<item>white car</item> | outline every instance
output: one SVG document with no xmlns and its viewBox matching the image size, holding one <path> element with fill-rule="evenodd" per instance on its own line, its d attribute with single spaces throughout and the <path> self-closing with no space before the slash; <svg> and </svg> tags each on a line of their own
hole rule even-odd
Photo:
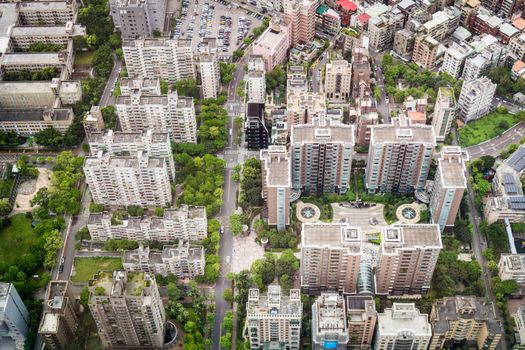
<svg viewBox="0 0 525 350">
<path fill-rule="evenodd" d="M 230 256 L 226 256 L 226 263 L 229 264 L 230 262 Z"/>
</svg>

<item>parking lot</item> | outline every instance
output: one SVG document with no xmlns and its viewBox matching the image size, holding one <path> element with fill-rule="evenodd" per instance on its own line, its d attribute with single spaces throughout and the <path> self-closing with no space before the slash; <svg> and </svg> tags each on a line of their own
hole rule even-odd
<svg viewBox="0 0 525 350">
<path fill-rule="evenodd" d="M 250 34 L 252 29 L 260 25 L 262 16 L 251 13 L 249 15 L 246 10 L 238 8 L 233 4 L 228 3 L 223 0 L 208 1 L 190 0 L 182 0 L 182 11 L 181 16 L 172 32 L 172 37 L 178 37 L 192 39 L 193 51 L 198 53 L 198 46 L 202 41 L 203 38 L 217 38 L 217 46 L 219 54 L 230 55 L 243 43 L 243 39 Z"/>
</svg>

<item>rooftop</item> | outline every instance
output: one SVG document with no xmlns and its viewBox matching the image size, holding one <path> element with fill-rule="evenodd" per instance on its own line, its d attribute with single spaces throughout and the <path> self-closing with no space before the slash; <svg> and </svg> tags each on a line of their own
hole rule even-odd
<svg viewBox="0 0 525 350">
<path fill-rule="evenodd" d="M 404 330 L 409 330 L 415 333 L 416 336 L 423 335 L 430 337 L 432 333 L 427 314 L 421 314 L 413 303 L 394 303 L 392 308 L 385 309 L 383 314 L 378 314 L 378 322 L 377 324 L 378 330 L 382 335 L 389 334 L 395 335 Z"/>
<path fill-rule="evenodd" d="M 61 37 L 76 36 L 82 36 L 86 34 L 86 29 L 80 25 L 72 25 L 70 31 L 65 24 L 61 26 L 14 26 L 11 35 L 15 37 L 18 36 L 31 36 L 35 37 L 46 36 L 57 36 Z"/>
<path fill-rule="evenodd" d="M 68 108 L 53 109 L 33 108 L 2 108 L 0 111 L 0 122 L 19 122 L 24 121 L 31 122 L 35 122 L 47 120 L 58 121 L 65 121 L 72 120 L 73 116 L 72 110 Z"/>
<path fill-rule="evenodd" d="M 0 63 L 4 65 L 13 65 L 11 66 L 34 64 L 41 66 L 54 66 L 66 64 L 65 63 L 62 52 L 55 52 L 51 53 L 8 53 L 4 54 L 2 58 Z"/>
<path fill-rule="evenodd" d="M 299 319 L 302 314 L 302 303 L 300 297 L 300 290 L 291 288 L 289 296 L 282 295 L 280 286 L 276 285 L 268 285 L 268 291 L 266 295 L 260 295 L 258 289 L 250 289 L 247 304 L 247 323 L 251 317 L 261 314 L 297 316 Z"/>
<path fill-rule="evenodd" d="M 450 187 L 466 188 L 467 184 L 467 180 L 465 175 L 466 171 L 466 168 L 461 149 L 460 148 L 459 154 L 443 153 L 442 157 L 438 161 L 438 165 L 439 173 L 443 186 Z M 448 149 L 445 146 L 444 149 Z"/>
<path fill-rule="evenodd" d="M 266 150 L 261 150 L 260 157 L 264 168 L 266 172 L 266 186 L 273 187 L 279 186 L 280 187 L 291 187 L 291 182 L 290 159 L 285 146 L 271 146 Z"/>
<path fill-rule="evenodd" d="M 354 2 L 347 0 L 338 0 L 337 3 L 337 5 L 341 7 L 344 11 L 349 12 L 354 12 L 357 10 L 357 6 Z"/>
<path fill-rule="evenodd" d="M 452 322 L 467 319 L 474 319 L 487 325 L 489 331 L 492 335 L 497 334 L 503 334 L 503 328 L 500 321 L 496 319 L 494 307 L 493 303 L 487 303 L 484 298 L 480 298 L 472 296 L 457 296 L 455 297 L 448 297 L 435 303 L 437 313 L 437 317 L 432 322 L 432 326 L 435 333 L 443 334 L 449 331 Z"/>
<path fill-rule="evenodd" d="M 316 328 L 317 333 L 329 332 L 331 333 L 339 330 L 343 330 L 347 331 L 346 312 L 345 301 L 343 297 L 336 293 L 322 293 L 316 300 L 314 306 L 313 305 L 314 311 L 312 317 L 315 317 L 313 324 Z"/>
<path fill-rule="evenodd" d="M 509 37 L 511 37 L 516 34 L 520 32 L 521 31 L 509 23 L 505 23 L 498 27 L 499 32 Z"/>
<path fill-rule="evenodd" d="M 1 12 L 0 21 L 0 38 L 8 38 L 8 31 L 10 27 L 16 23 L 18 16 L 16 8 L 17 4 L 13 2 L 11 3 L 0 3 L 0 14 Z"/>
<path fill-rule="evenodd" d="M 386 143 L 421 143 L 435 146 L 436 144 L 435 138 L 432 126 L 419 124 L 413 125 L 408 122 L 402 115 L 398 118 L 392 118 L 392 124 L 381 124 L 370 126 L 371 143 L 379 144 Z"/>
<path fill-rule="evenodd" d="M 398 254 L 398 249 L 412 249 L 416 248 L 427 249 L 441 249 L 442 247 L 441 236 L 438 224 L 396 224 L 391 226 L 382 228 L 381 237 L 383 254 Z"/>
<path fill-rule="evenodd" d="M 362 250 L 362 241 L 361 228 L 352 226 L 346 223 L 304 223 L 302 227 L 301 241 L 301 246 L 304 250 L 305 247 L 312 247 L 316 248 L 327 247 L 334 249 L 345 249 L 348 254 L 361 254 Z"/>
<path fill-rule="evenodd" d="M 340 123 L 324 117 L 322 118 L 316 118 L 313 124 L 301 124 L 292 126 L 291 135 L 291 144 L 294 145 L 309 143 L 338 143 L 353 146 L 355 142 L 354 137 L 354 126 Z"/>
</svg>

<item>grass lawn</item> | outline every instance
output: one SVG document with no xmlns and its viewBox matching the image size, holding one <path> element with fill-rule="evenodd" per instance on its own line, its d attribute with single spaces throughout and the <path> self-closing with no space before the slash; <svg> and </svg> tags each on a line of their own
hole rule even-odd
<svg viewBox="0 0 525 350">
<path fill-rule="evenodd" d="M 31 224 L 31 220 L 27 219 L 24 214 L 18 214 L 11 217 L 11 222 L 9 226 L 4 228 L 0 231 L 0 261 L 6 262 L 10 265 L 14 264 L 20 256 L 28 252 L 30 246 L 37 238 L 36 234 L 33 231 Z"/>
<path fill-rule="evenodd" d="M 14 178 L 9 176 L 7 180 L 1 179 L 0 182 L 0 198 L 9 198 L 10 195 L 14 184 Z"/>
<path fill-rule="evenodd" d="M 79 52 L 75 54 L 75 59 L 74 63 L 77 64 L 91 64 L 93 60 L 94 54 L 94 52 L 92 51 L 88 51 L 86 52 Z"/>
<path fill-rule="evenodd" d="M 123 268 L 121 258 L 100 257 L 92 257 L 88 258 L 82 257 L 76 257 L 74 263 L 74 267 L 75 275 L 71 276 L 71 281 L 75 283 L 87 283 L 98 272 L 102 270 L 115 270 Z"/>
<path fill-rule="evenodd" d="M 515 115 L 506 113 L 501 113 L 493 112 L 479 119 L 469 123 L 459 130 L 459 137 L 461 146 L 466 147 L 478 144 L 482 142 L 498 136 L 518 122 L 519 122 L 519 118 Z"/>
</svg>

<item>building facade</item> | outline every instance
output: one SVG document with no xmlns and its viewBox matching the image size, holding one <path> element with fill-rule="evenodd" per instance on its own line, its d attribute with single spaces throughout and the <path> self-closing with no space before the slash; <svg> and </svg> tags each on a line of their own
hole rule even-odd
<svg viewBox="0 0 525 350">
<path fill-rule="evenodd" d="M 447 87 L 440 87 L 438 91 L 438 95 L 435 103 L 432 121 L 435 137 L 437 142 L 444 142 L 450 131 L 450 128 L 455 117 L 456 105 L 455 97 L 453 88 Z"/>
<path fill-rule="evenodd" d="M 427 350 L 430 343 L 432 335 L 431 327 L 428 321 L 428 315 L 420 313 L 413 303 L 394 303 L 392 308 L 385 309 L 383 313 L 378 314 L 377 330 L 374 350 L 392 350 L 396 349 L 419 350 Z"/>
<path fill-rule="evenodd" d="M 457 296 L 453 297 L 448 297 L 434 303 L 432 309 L 430 316 L 433 334 L 429 350 L 436 350 L 446 348 L 450 345 L 464 342 L 468 348 L 472 348 L 492 350 L 496 349 L 501 339 L 505 334 L 500 320 L 497 319 L 494 304 L 486 302 L 484 298 L 480 298 L 471 296 Z"/>
<path fill-rule="evenodd" d="M 190 207 L 183 205 L 177 209 L 173 208 L 165 209 L 162 217 L 153 217 L 149 216 L 141 217 L 127 217 L 120 220 L 115 220 L 112 212 L 94 213 L 90 214 L 87 226 L 93 240 L 101 241 L 105 241 L 109 239 L 122 239 L 138 241 L 144 241 L 151 240 L 165 242 L 172 242 L 176 240 L 191 241 L 200 241 L 207 237 L 207 220 L 205 207 Z"/>
<path fill-rule="evenodd" d="M 346 350 L 349 337 L 346 309 L 346 305 L 344 297 L 336 293 L 323 293 L 316 300 L 312 306 L 312 350 L 318 350 L 331 349 Z"/>
<path fill-rule="evenodd" d="M 268 225 L 272 226 L 276 226 L 278 230 L 284 230 L 290 223 L 291 168 L 291 160 L 285 146 L 271 146 L 266 150 L 262 150 L 260 153 L 262 172 L 262 197 L 265 199 L 268 212 Z"/>
<path fill-rule="evenodd" d="M 165 24 L 167 5 L 167 0 L 109 0 L 110 12 L 115 28 L 120 31 L 123 39 L 135 39 L 141 37 L 152 37 L 155 31 L 163 32 Z"/>
<path fill-rule="evenodd" d="M 349 340 L 348 347 L 351 349 L 370 349 L 371 347 L 377 321 L 377 313 L 373 296 L 359 295 L 348 295 L 346 298 L 346 302 L 348 322 Z"/>
<path fill-rule="evenodd" d="M 286 22 L 290 25 L 291 46 L 295 46 L 299 43 L 308 43 L 312 42 L 315 36 L 316 10 L 319 4 L 319 0 L 292 0 L 288 1 L 283 1 L 284 14 Z"/>
<path fill-rule="evenodd" d="M 295 289 L 291 289 L 289 296 L 284 296 L 279 285 L 269 285 L 267 295 L 260 295 L 259 289 L 250 289 L 248 293 L 248 300 L 246 306 L 246 320 L 243 333 L 245 339 L 249 341 L 251 350 L 274 349 L 282 349 L 299 350 L 302 315 L 302 306 L 300 290 Z"/>
<path fill-rule="evenodd" d="M 294 125 L 292 128 L 290 146 L 292 161 L 292 188 L 308 193 L 346 193 L 349 187 L 354 143 L 354 126 L 335 122 L 327 118 L 318 118 L 311 124 Z"/>
<path fill-rule="evenodd" d="M 2 330 L 0 337 L 0 347 L 3 348 L 10 349 L 23 350 L 31 322 L 29 313 L 13 284 L 9 283 L 0 282 L 0 326 Z"/>
<path fill-rule="evenodd" d="M 155 132 L 165 133 L 169 133 L 171 141 L 178 143 L 184 142 L 191 143 L 196 143 L 197 139 L 197 127 L 194 104 L 192 97 L 179 97 L 176 91 L 169 91 L 167 96 L 151 96 L 143 95 L 140 89 L 132 92 L 130 96 L 121 96 L 117 97 L 115 105 L 123 132 L 140 132 L 151 129 Z"/>
<path fill-rule="evenodd" d="M 179 240 L 178 246 L 164 246 L 161 251 L 150 251 L 149 247 L 144 248 L 141 244 L 138 249 L 124 252 L 123 263 L 123 267 L 126 271 L 133 272 L 146 272 L 152 274 L 159 274 L 163 276 L 174 275 L 181 279 L 193 279 L 197 276 L 204 275 L 205 271 L 205 254 L 203 246 L 190 246 L 188 241 Z"/>
<path fill-rule="evenodd" d="M 339 100 L 345 101 L 350 97 L 352 85 L 351 83 L 352 73 L 352 66 L 347 60 L 335 60 L 330 63 L 326 64 L 325 81 L 324 90 L 328 99 Z"/>
<path fill-rule="evenodd" d="M 407 193 L 423 190 L 426 182 L 432 159 L 433 150 L 436 145 L 433 128 L 427 125 L 413 125 L 409 123 L 404 115 L 400 115 L 397 121 L 395 120 L 390 124 L 370 125 L 370 145 L 366 173 L 366 186 L 370 194 L 390 192 Z"/>
<path fill-rule="evenodd" d="M 122 47 L 127 70 L 130 77 L 157 78 L 173 83 L 182 79 L 196 79 L 191 40 L 179 39 L 138 39 L 136 40 L 124 41 Z"/>
<path fill-rule="evenodd" d="M 43 315 L 38 332 L 43 338 L 47 348 L 53 350 L 61 350 L 66 349 L 71 340 L 75 338 L 75 333 L 79 322 L 78 315 L 78 303 L 72 291 L 68 281 L 51 281 L 49 285 L 46 300 L 48 306 Z"/>
<path fill-rule="evenodd" d="M 463 83 L 460 96 L 458 102 L 459 117 L 466 123 L 479 118 L 489 112 L 492 105 L 492 101 L 496 90 L 496 84 L 492 83 L 490 79 L 485 76 L 466 82 Z"/>
<path fill-rule="evenodd" d="M 351 226 L 346 223 L 306 223 L 302 225 L 301 244 L 301 264 L 300 268 L 301 286 L 304 292 L 311 294 L 318 294 L 323 291 L 353 293 L 357 290 L 357 284 L 362 254 L 362 237 L 360 228 Z"/>
<path fill-rule="evenodd" d="M 275 66 L 286 62 L 288 55 L 288 51 L 291 46 L 291 38 L 290 27 L 281 18 L 273 18 L 269 26 L 255 41 L 252 46 L 252 56 L 260 56 L 264 59 L 266 71 L 271 72 L 275 67 Z"/>
<path fill-rule="evenodd" d="M 164 158 L 150 157 L 142 152 L 138 152 L 136 156 L 110 156 L 109 154 L 86 157 L 83 170 L 92 195 L 93 201 L 98 204 L 117 206 L 127 206 L 131 205 L 163 207 L 172 202 L 172 195 L 169 171 Z"/>
<path fill-rule="evenodd" d="M 429 209 L 432 217 L 432 222 L 439 225 L 441 232 L 447 227 L 453 227 L 455 222 L 464 193 L 467 187 L 466 168 L 466 161 L 468 161 L 468 154 L 456 146 L 446 146 L 442 148 L 441 157 L 438 161 L 438 165 L 430 199 Z"/>
<path fill-rule="evenodd" d="M 442 248 L 441 235 L 438 224 L 403 224 L 382 228 L 381 233 L 381 248 L 379 254 L 379 262 L 376 271 L 376 294 L 402 295 L 407 294 L 422 294 L 429 289 L 439 253 Z"/>
<path fill-rule="evenodd" d="M 114 271 L 102 271 L 97 274 L 94 279 L 89 281 L 88 287 L 90 292 L 88 305 L 96 324 L 101 341 L 104 348 L 150 349 L 158 350 L 163 349 L 164 341 L 164 325 L 166 318 L 165 313 L 154 276 L 147 273 L 134 273 L 121 270 Z"/>
</svg>

